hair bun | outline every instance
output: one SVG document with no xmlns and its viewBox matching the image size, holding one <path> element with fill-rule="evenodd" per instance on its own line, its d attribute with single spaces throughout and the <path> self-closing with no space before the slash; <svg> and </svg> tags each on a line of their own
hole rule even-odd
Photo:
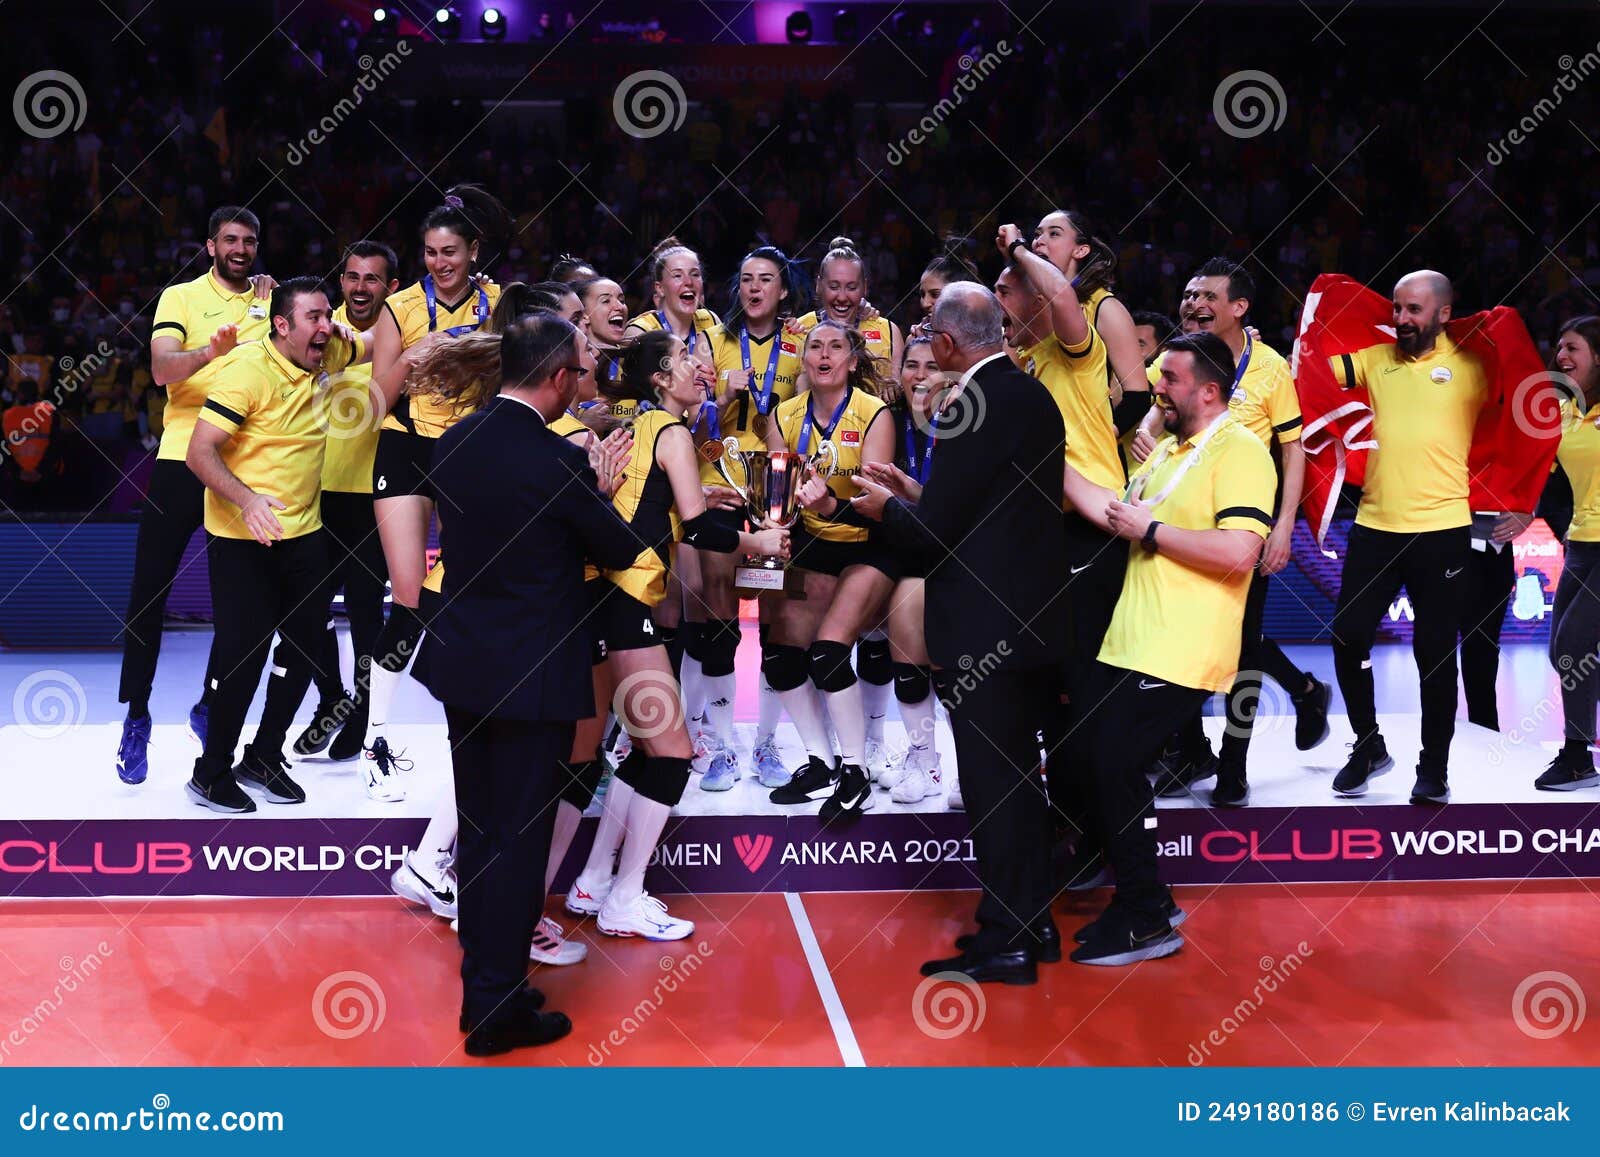
<svg viewBox="0 0 1600 1157">
<path fill-rule="evenodd" d="M 856 246 L 853 240 L 847 236 L 836 236 L 829 241 L 828 246 L 829 250 L 836 249 L 847 249 L 854 250 Z"/>
</svg>

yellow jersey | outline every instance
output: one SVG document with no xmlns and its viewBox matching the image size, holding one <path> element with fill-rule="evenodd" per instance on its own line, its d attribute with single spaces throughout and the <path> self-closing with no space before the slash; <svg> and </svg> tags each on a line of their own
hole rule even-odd
<svg viewBox="0 0 1600 1157">
<path fill-rule="evenodd" d="M 633 425 L 634 444 L 632 454 L 612 501 L 615 508 L 643 546 L 628 569 L 602 571 L 605 578 L 633 597 L 652 607 L 664 600 L 673 552 L 682 530 L 669 477 L 656 458 L 658 440 L 664 430 L 684 424 L 661 408 L 640 412 Z"/>
<path fill-rule="evenodd" d="M 328 440 L 323 464 L 322 489 L 329 492 L 360 494 L 371 494 L 373 487 L 373 470 L 380 423 L 374 420 L 376 403 L 372 396 L 370 362 L 346 368 L 329 378 L 330 393 L 328 404 Z M 334 320 L 354 329 L 344 305 L 334 311 Z"/>
<path fill-rule="evenodd" d="M 1254 568 L 1225 576 L 1191 567 L 1159 551 L 1151 553 L 1135 543 L 1130 550 L 1122 591 L 1099 654 L 1100 662 L 1189 688 L 1212 691 L 1230 690 L 1238 667 L 1244 610 Z M 1181 441 L 1170 435 L 1163 438 L 1133 479 L 1147 502 L 1158 499 L 1152 517 L 1165 525 L 1188 530 L 1245 529 L 1265 539 L 1271 528 L 1276 475 L 1269 453 L 1258 438 L 1230 416 L 1210 434 Z"/>
<path fill-rule="evenodd" d="M 738 334 L 730 335 L 720 327 L 712 333 L 712 349 L 719 393 L 724 389 L 725 373 L 742 374 L 748 369 L 752 377 L 747 388 L 737 391 L 730 403 L 719 410 L 720 433 L 723 438 L 736 437 L 742 449 L 748 452 L 766 451 L 765 435 L 755 429 L 758 412 L 757 400 L 771 375 L 769 418 L 781 403 L 794 396 L 800 371 L 800 341 L 794 336 L 778 331 L 766 339 L 749 338 L 750 366 L 744 366 L 743 346 Z M 702 465 L 701 478 L 704 484 L 727 485 L 711 462 Z M 701 417 L 700 432 L 709 432 L 707 421 Z"/>
<path fill-rule="evenodd" d="M 483 287 L 473 281 L 459 302 L 452 304 L 437 299 L 430 316 L 425 285 L 419 281 L 389 296 L 383 306 L 395 320 L 401 336 L 402 349 L 408 348 L 433 331 L 469 332 L 484 328 L 499 298 L 501 288 L 494 283 Z M 424 437 L 437 438 L 463 415 L 451 402 L 426 396 L 412 396 L 403 393 L 383 422 L 382 428 L 414 433 Z"/>
<path fill-rule="evenodd" d="M 1254 341 L 1249 345 L 1250 359 L 1243 376 L 1239 378 L 1229 399 L 1230 413 L 1268 446 L 1300 440 L 1303 421 L 1296 390 L 1287 360 L 1262 342 Z M 1147 369 L 1147 377 L 1153 389 L 1159 389 L 1163 351 Z"/>
<path fill-rule="evenodd" d="M 1567 535 L 1568 542 L 1600 542 L 1600 402 L 1581 414 L 1575 401 L 1567 398 L 1561 406 L 1562 435 L 1557 454 L 1557 461 L 1570 482 L 1573 496 L 1573 514 Z"/>
<path fill-rule="evenodd" d="M 1066 461 L 1093 483 L 1112 490 L 1121 490 L 1125 479 L 1109 397 L 1106 352 L 1103 340 L 1091 323 L 1085 340 L 1077 346 L 1069 346 L 1052 333 L 1036 344 L 1020 351 L 1025 361 L 1024 368 L 1047 388 L 1061 413 L 1066 431 Z"/>
<path fill-rule="evenodd" d="M 716 313 L 703 307 L 696 310 L 688 342 L 691 354 L 709 356 L 713 332 L 721 327 L 721 323 Z M 647 332 L 662 328 L 662 316 L 660 311 L 648 310 L 630 319 L 627 325 Z"/>
<path fill-rule="evenodd" d="M 882 363 L 882 369 L 887 370 L 893 350 L 893 324 L 886 318 L 878 316 L 869 320 L 857 323 L 868 352 Z M 792 324 L 800 330 L 798 345 L 802 354 L 807 335 L 819 320 L 819 312 L 814 310 L 797 319 Z"/>
<path fill-rule="evenodd" d="M 863 462 L 862 454 L 868 430 L 889 408 L 883 401 L 863 391 L 847 386 L 843 409 L 831 432 L 823 425 L 832 415 L 817 416 L 810 408 L 814 397 L 809 391 L 784 401 L 774 413 L 781 438 L 790 450 L 810 456 L 819 453 L 823 441 L 832 442 L 837 460 L 825 480 L 832 493 L 843 502 L 861 492 L 851 479 L 860 472 Z M 802 516 L 803 529 L 814 537 L 835 542 L 865 542 L 871 534 L 867 528 L 829 520 L 805 511 Z"/>
<path fill-rule="evenodd" d="M 1479 360 L 1440 333 L 1433 350 L 1418 359 L 1406 359 L 1395 344 L 1385 343 L 1329 359 L 1341 388 L 1365 387 L 1373 410 L 1372 436 L 1378 447 L 1368 452 L 1364 488 L 1356 519 L 1357 524 L 1392 533 L 1416 533 L 1470 526 L 1468 460 L 1474 428 L 1488 390 L 1488 378 Z"/>
<path fill-rule="evenodd" d="M 239 347 L 214 363 L 217 370 L 198 418 L 232 435 L 219 451 L 223 462 L 238 479 L 257 493 L 272 495 L 286 505 L 275 513 L 287 539 L 302 536 L 321 528 L 320 497 L 332 377 L 363 355 L 361 345 L 332 336 L 325 348 L 319 371 L 305 371 L 281 355 L 270 338 Z M 225 538 L 252 539 L 239 508 L 207 488 L 205 499 L 205 527 L 209 533 Z"/>
<path fill-rule="evenodd" d="M 257 306 L 258 317 L 249 312 L 257 300 L 250 288 L 238 294 L 218 283 L 212 269 L 198 278 L 166 288 L 157 302 L 151 337 L 177 337 L 184 352 L 207 346 L 214 332 L 226 325 L 237 325 L 239 346 L 265 338 L 271 332 L 265 310 Z M 184 461 L 193 427 L 222 359 L 216 359 L 183 381 L 167 383 L 158 459 Z"/>
</svg>

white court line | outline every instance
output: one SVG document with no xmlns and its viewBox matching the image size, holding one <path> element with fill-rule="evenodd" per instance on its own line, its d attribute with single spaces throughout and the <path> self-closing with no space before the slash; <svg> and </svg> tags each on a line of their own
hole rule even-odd
<svg viewBox="0 0 1600 1157">
<path fill-rule="evenodd" d="M 846 1067 L 865 1067 L 864 1059 L 824 958 L 800 896 L 792 892 L 784 892 L 785 898 L 840 1051 Z"/>
</svg>

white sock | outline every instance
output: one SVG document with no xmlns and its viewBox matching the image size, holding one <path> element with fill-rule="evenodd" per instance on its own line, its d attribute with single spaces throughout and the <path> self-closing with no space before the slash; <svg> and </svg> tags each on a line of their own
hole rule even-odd
<svg viewBox="0 0 1600 1157">
<path fill-rule="evenodd" d="M 585 882 L 596 885 L 611 878 L 615 856 L 624 839 L 628 809 L 636 793 L 630 785 L 613 776 L 603 802 L 603 808 L 592 847 L 580 877 Z"/>
<path fill-rule="evenodd" d="M 792 720 L 809 755 L 819 758 L 831 766 L 833 761 L 833 753 L 822 703 L 808 679 L 797 688 L 777 693 Z"/>
<path fill-rule="evenodd" d="M 374 740 L 381 735 L 386 725 L 393 698 L 404 676 L 404 672 L 394 672 L 375 664 L 371 667 L 368 695 L 368 721 L 366 746 L 370 748 Z"/>
<path fill-rule="evenodd" d="M 417 846 L 418 852 L 430 859 L 440 853 L 449 853 L 454 846 L 458 832 L 459 820 L 457 811 L 453 776 L 446 777 L 444 789 L 436 803 L 434 812 Z"/>
<path fill-rule="evenodd" d="M 909 743 L 914 747 L 927 748 L 934 745 L 936 721 L 934 696 L 930 694 L 918 703 L 899 703 L 900 715 L 905 727 Z"/>
<path fill-rule="evenodd" d="M 865 715 L 866 740 L 882 745 L 884 722 L 889 709 L 889 704 L 893 694 L 893 682 L 880 684 L 859 680 Z"/>
<path fill-rule="evenodd" d="M 689 722 L 691 736 L 695 731 L 694 721 L 699 720 L 704 714 L 708 694 L 700 661 L 685 653 L 681 665 L 680 680 L 685 719 Z"/>
<path fill-rule="evenodd" d="M 553 829 L 545 881 L 545 895 L 549 894 L 557 874 L 570 848 L 582 817 L 578 809 L 571 803 L 561 799 L 558 803 Z"/>
<path fill-rule="evenodd" d="M 667 805 L 635 793 L 628 810 L 626 839 L 623 845 L 618 871 L 609 902 L 624 907 L 634 902 L 643 890 L 644 874 L 650 858 L 656 847 L 671 810 Z"/>
<path fill-rule="evenodd" d="M 736 688 L 736 674 L 730 673 L 723 676 L 704 676 L 704 685 L 706 692 L 706 730 L 720 742 L 731 746 L 733 739 L 733 717 Z"/>
<path fill-rule="evenodd" d="M 864 753 L 867 727 L 862 705 L 863 701 L 862 684 L 859 679 L 843 690 L 825 693 L 829 718 L 833 721 L 840 748 L 840 757 L 843 764 L 864 767 L 865 761 Z"/>
<path fill-rule="evenodd" d="M 783 711 L 783 703 L 777 692 L 772 688 L 766 677 L 761 675 L 758 698 L 759 708 L 759 717 L 756 740 L 757 745 L 774 736 Z"/>
</svg>

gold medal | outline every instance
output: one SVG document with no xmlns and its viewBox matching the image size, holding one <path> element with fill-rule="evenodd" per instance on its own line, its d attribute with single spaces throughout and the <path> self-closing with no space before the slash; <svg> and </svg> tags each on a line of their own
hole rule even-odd
<svg viewBox="0 0 1600 1157">
<path fill-rule="evenodd" d="M 724 447 L 720 441 L 712 439 L 702 443 L 698 449 L 699 456 L 708 464 L 714 464 L 722 458 L 724 453 Z"/>
</svg>

